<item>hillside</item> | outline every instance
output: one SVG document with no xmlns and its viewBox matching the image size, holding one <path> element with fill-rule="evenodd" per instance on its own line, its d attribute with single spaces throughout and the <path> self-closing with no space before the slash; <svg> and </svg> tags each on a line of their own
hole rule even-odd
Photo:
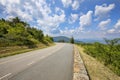
<svg viewBox="0 0 120 80">
<path fill-rule="evenodd" d="M 0 47 L 11 46 L 25 46 L 32 47 L 36 47 L 36 44 L 39 44 L 40 42 L 46 44 L 50 43 L 52 42 L 52 38 L 48 36 L 44 36 L 43 31 L 32 27 L 27 23 L 23 21 L 22 21 L 17 17 L 15 18 L 14 18 L 10 20 L 0 19 Z"/>
<path fill-rule="evenodd" d="M 16 18 L 8 19 L 10 20 L 0 19 L 0 57 L 4 57 L 5 56 L 17 54 L 23 52 L 29 51 L 29 49 L 31 50 L 33 48 L 43 48 L 48 46 L 52 44 L 53 42 L 53 41 L 52 37 L 51 37 L 47 35 L 48 36 L 44 36 L 44 35 L 43 31 L 32 27 L 27 23 L 23 21 L 21 21 L 17 16 Z"/>
</svg>

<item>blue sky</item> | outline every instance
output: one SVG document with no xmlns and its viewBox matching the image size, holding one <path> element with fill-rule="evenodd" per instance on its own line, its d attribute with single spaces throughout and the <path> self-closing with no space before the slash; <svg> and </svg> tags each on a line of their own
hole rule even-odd
<svg viewBox="0 0 120 80">
<path fill-rule="evenodd" d="M 96 39 L 111 38 L 115 38 L 120 37 L 120 0 L 0 0 L 0 18 L 4 18 L 7 19 L 12 18 L 17 16 L 21 19 L 27 22 L 33 27 L 43 30 L 44 33 L 53 36 L 66 36 L 70 37 L 72 36 L 77 39 Z"/>
</svg>

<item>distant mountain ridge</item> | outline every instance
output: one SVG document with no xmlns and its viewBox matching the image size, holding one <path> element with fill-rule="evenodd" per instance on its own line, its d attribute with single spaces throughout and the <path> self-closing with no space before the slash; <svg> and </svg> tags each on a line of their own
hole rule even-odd
<svg viewBox="0 0 120 80">
<path fill-rule="evenodd" d="M 63 36 L 56 36 L 58 37 L 53 37 L 54 42 L 59 42 L 64 40 L 64 42 L 69 42 L 70 40 L 70 38 Z"/>
<path fill-rule="evenodd" d="M 105 43 L 104 40 L 94 39 L 84 39 L 76 40 L 75 38 L 74 42 L 76 43 L 80 43 L 84 42 L 87 43 L 91 43 L 98 42 Z M 57 37 L 53 37 L 54 42 L 70 42 L 70 38 L 69 38 L 65 36 L 55 36 Z"/>
<path fill-rule="evenodd" d="M 70 38 L 63 36 L 56 36 L 58 37 L 53 37 L 54 42 L 70 42 Z M 82 41 L 76 40 L 73 41 L 76 43 L 80 43 Z"/>
</svg>

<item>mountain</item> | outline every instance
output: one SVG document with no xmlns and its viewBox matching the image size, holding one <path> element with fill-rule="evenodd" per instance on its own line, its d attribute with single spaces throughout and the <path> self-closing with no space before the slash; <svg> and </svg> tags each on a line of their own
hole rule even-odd
<svg viewBox="0 0 120 80">
<path fill-rule="evenodd" d="M 70 38 L 63 36 L 56 36 L 58 37 L 53 37 L 54 42 L 70 42 Z M 76 43 L 80 43 L 82 41 L 76 40 L 73 41 Z"/>
<path fill-rule="evenodd" d="M 69 42 L 70 40 L 70 38 L 63 36 L 56 36 L 58 37 L 53 37 L 54 42 Z"/>
<path fill-rule="evenodd" d="M 80 41 L 87 43 L 92 43 L 96 42 L 105 43 L 105 41 L 101 39 L 80 39 Z"/>
<path fill-rule="evenodd" d="M 74 42 L 77 43 L 92 43 L 96 42 L 105 43 L 105 41 L 104 40 L 96 39 L 84 39 L 76 40 L 75 38 Z M 58 37 L 53 37 L 54 42 L 70 42 L 70 38 L 69 38 L 65 36 L 56 36 Z"/>
</svg>

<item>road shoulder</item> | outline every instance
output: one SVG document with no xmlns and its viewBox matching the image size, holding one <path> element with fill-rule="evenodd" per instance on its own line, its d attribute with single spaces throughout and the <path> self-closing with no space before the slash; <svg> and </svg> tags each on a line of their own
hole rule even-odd
<svg viewBox="0 0 120 80">
<path fill-rule="evenodd" d="M 79 52 L 78 48 L 74 45 L 74 67 L 73 80 L 89 80 L 89 77 L 85 67 L 82 59 L 79 53 Z"/>
</svg>

